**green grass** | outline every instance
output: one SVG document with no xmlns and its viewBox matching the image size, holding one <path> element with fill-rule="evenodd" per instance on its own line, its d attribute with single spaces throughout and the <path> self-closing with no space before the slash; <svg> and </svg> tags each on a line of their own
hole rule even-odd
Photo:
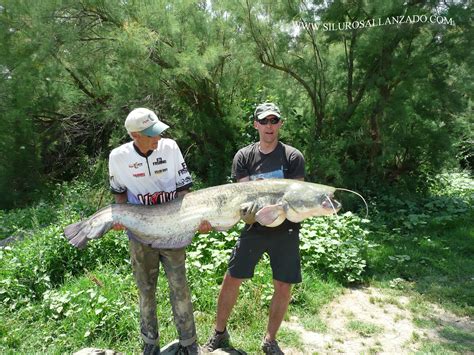
<svg viewBox="0 0 474 355">
<path fill-rule="evenodd" d="M 368 274 L 372 285 L 384 288 L 391 298 L 396 298 L 401 295 L 409 296 L 411 301 L 406 307 L 411 311 L 414 317 L 414 324 L 421 329 L 435 330 L 440 342 L 429 341 L 422 344 L 421 352 L 441 354 L 450 353 L 463 353 L 474 350 L 474 344 L 472 337 L 466 336 L 466 330 L 459 327 L 447 325 L 434 316 L 433 304 L 442 309 L 450 311 L 462 317 L 474 317 L 474 283 L 472 277 L 474 273 L 474 213 L 472 207 L 472 189 L 465 191 L 446 191 L 444 196 L 435 196 L 430 199 L 421 199 L 413 201 L 404 201 L 399 205 L 381 213 L 382 223 L 376 224 L 370 238 L 378 243 L 379 247 L 370 250 Z M 422 339 L 416 332 L 414 343 Z M 383 302 L 374 298 L 373 302 Z"/>
<path fill-rule="evenodd" d="M 31 302 L 29 306 L 21 309 L 17 312 L 11 313 L 2 312 L 1 316 L 7 325 L 9 331 L 2 334 L 0 345 L 9 344 L 9 348 L 20 353 L 43 352 L 68 352 L 77 351 L 80 343 L 86 346 L 109 346 L 114 343 L 119 348 L 130 351 L 139 344 L 130 336 L 138 326 L 137 298 L 132 277 L 128 274 L 118 274 L 105 266 L 86 276 L 71 279 L 59 288 L 51 291 L 46 294 L 42 302 Z M 16 339 L 24 339 L 24 334 L 29 334 L 28 341 L 16 341 Z"/>
<path fill-rule="evenodd" d="M 303 345 L 299 333 L 295 331 L 287 329 L 283 327 L 279 332 L 278 337 L 278 341 L 283 344 L 285 344 L 285 347 L 290 347 L 297 350 L 302 351 L 303 349 Z"/>
<path fill-rule="evenodd" d="M 460 343 L 464 343 L 468 342 L 474 345 L 474 334 L 471 333 L 453 326 L 446 326 L 440 331 L 440 335 L 444 338 L 450 341 Z"/>
<path fill-rule="evenodd" d="M 306 330 L 321 333 L 326 333 L 328 330 L 326 323 L 322 320 L 318 314 L 311 315 L 307 314 L 302 319 L 300 318 L 299 320 L 300 322 Z"/>
<path fill-rule="evenodd" d="M 60 286 L 47 291 L 41 301 L 30 300 L 27 306 L 21 307 L 15 312 L 11 312 L 4 308 L 0 309 L 0 316 L 3 321 L 0 329 L 0 352 L 9 351 L 28 353 L 35 351 L 53 353 L 72 352 L 84 347 L 96 347 L 113 348 L 118 351 L 131 352 L 140 350 L 138 316 L 138 299 L 129 264 L 124 259 L 122 264 L 103 264 L 79 277 L 69 276 Z M 253 280 L 245 282 L 241 288 L 240 297 L 229 322 L 233 345 L 252 353 L 258 352 L 266 327 L 267 313 L 271 292 L 271 272 L 267 260 L 263 260 L 258 266 Z M 201 273 L 189 263 L 189 280 L 191 287 L 200 343 L 204 343 L 213 330 L 217 296 L 220 286 L 214 277 L 203 278 Z M 341 286 L 335 282 L 324 282 L 313 271 L 313 274 L 305 273 L 308 286 L 295 289 L 291 313 L 303 315 L 302 321 L 311 320 L 318 312 L 321 306 L 330 301 L 332 297 L 340 292 Z M 168 298 L 168 286 L 164 275 L 160 272 L 158 289 L 161 296 L 158 306 L 158 315 L 162 343 L 166 344 L 177 337 L 171 314 L 171 308 Z M 295 348 L 299 348 L 300 342 L 298 334 L 289 330 L 282 330 L 281 339 L 284 343 Z M 28 342 L 24 342 L 24 334 L 33 334 Z M 315 296 L 311 297 L 311 290 L 316 290 Z M 311 313 L 307 313 L 306 308 L 311 309 Z M 110 241 L 109 235 L 104 241 Z M 305 307 L 308 300 L 310 307 Z"/>
<path fill-rule="evenodd" d="M 444 343 L 446 342 L 439 343 L 435 343 L 428 341 L 423 341 L 419 352 L 423 354 L 448 355 L 446 354 L 469 354 L 473 352 L 474 348 L 471 346 L 466 346 L 465 344 L 455 343 Z"/>
<path fill-rule="evenodd" d="M 383 327 L 377 325 L 372 323 L 360 321 L 358 320 L 350 320 L 347 324 L 347 328 L 352 331 L 364 337 L 371 337 L 378 334 L 382 333 L 383 329 Z"/>
<path fill-rule="evenodd" d="M 444 307 L 460 315 L 474 316 L 474 290 L 472 278 L 474 270 L 474 259 L 470 256 L 474 255 L 474 230 L 472 222 L 474 215 L 471 214 L 445 226 L 435 228 L 425 227 L 421 237 L 416 233 L 403 236 L 398 236 L 391 240 L 385 242 L 385 246 L 380 248 L 372 258 L 374 264 L 371 266 L 373 279 L 380 285 L 397 288 L 407 292 L 412 292 L 423 295 L 423 299 L 440 304 Z M 404 260 L 389 258 L 390 255 L 405 255 Z"/>
<path fill-rule="evenodd" d="M 41 302 L 30 301 L 28 307 L 22 307 L 16 312 L 10 312 L 3 308 L 0 312 L 1 319 L 6 321 L 0 326 L 0 352 L 11 351 L 21 353 L 40 352 L 55 353 L 72 352 L 84 347 L 114 348 L 115 350 L 129 353 L 140 350 L 138 315 L 138 297 L 129 266 L 125 261 L 118 269 L 116 264 L 104 264 L 80 277 L 71 277 L 59 287 L 47 292 Z M 228 328 L 232 336 L 232 343 L 235 347 L 244 349 L 250 353 L 258 352 L 266 327 L 270 292 L 271 274 L 267 260 L 259 264 L 254 279 L 243 284 L 238 302 L 230 319 Z M 204 343 L 213 330 L 217 296 L 219 289 L 218 283 L 213 278 L 203 278 L 190 266 L 189 275 L 200 343 Z M 158 303 L 158 315 L 162 345 L 177 338 L 168 297 L 168 286 L 163 273 L 160 272 L 158 290 L 161 297 Z M 341 286 L 333 282 L 326 284 L 315 275 L 304 274 L 314 288 L 324 285 L 320 291 L 320 299 L 312 304 L 314 315 L 318 312 L 320 306 L 332 299 L 327 295 L 337 294 Z M 303 300 L 309 296 L 309 289 L 295 290 L 294 295 L 299 301 L 291 303 L 292 313 L 303 314 L 305 305 Z M 291 330 L 282 330 L 280 339 L 284 344 L 298 349 L 300 345 L 299 335 Z M 24 334 L 33 334 L 29 342 L 24 342 Z M 313 315 L 306 313 L 302 320 L 311 320 Z"/>
</svg>

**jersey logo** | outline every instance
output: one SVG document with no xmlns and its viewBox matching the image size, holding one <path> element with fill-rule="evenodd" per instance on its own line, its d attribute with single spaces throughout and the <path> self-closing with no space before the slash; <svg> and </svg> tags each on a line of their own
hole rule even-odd
<svg viewBox="0 0 474 355">
<path fill-rule="evenodd" d="M 184 162 L 180 165 L 182 165 L 182 169 L 178 170 L 178 175 L 180 176 L 184 174 L 188 173 L 188 170 L 185 162 Z"/>
<path fill-rule="evenodd" d="M 176 185 L 177 187 L 181 187 L 192 182 L 192 178 L 189 176 L 185 177 L 187 178 L 183 178 L 177 181 Z"/>
<path fill-rule="evenodd" d="M 160 157 L 158 157 L 153 163 L 154 167 L 156 165 L 166 164 L 167 161 Z"/>
<path fill-rule="evenodd" d="M 141 204 L 146 205 L 153 205 L 160 204 L 173 200 L 176 196 L 177 192 L 176 191 L 168 192 L 160 191 L 162 192 L 156 192 L 152 194 L 148 193 L 144 195 L 140 194 L 137 197 Z"/>
<path fill-rule="evenodd" d="M 137 169 L 137 168 L 142 166 L 143 164 L 144 163 L 137 162 L 127 165 L 130 167 L 128 168 L 133 168 Z"/>
<path fill-rule="evenodd" d="M 167 169 L 169 168 L 163 168 L 165 169 L 156 170 L 153 172 L 157 175 L 163 173 L 169 170 Z"/>
<path fill-rule="evenodd" d="M 133 174 L 133 176 L 138 178 L 139 177 L 144 177 L 145 175 L 145 173 L 141 172 L 143 173 L 137 173 Z"/>
</svg>

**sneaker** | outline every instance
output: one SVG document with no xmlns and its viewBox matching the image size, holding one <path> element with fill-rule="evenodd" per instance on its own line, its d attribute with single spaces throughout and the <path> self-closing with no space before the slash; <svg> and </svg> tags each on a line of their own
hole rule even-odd
<svg viewBox="0 0 474 355">
<path fill-rule="evenodd" d="M 215 332 L 214 333 L 208 341 L 203 347 L 206 351 L 211 352 L 219 348 L 222 348 L 229 347 L 229 344 L 230 336 L 226 328 L 222 334 Z"/>
<path fill-rule="evenodd" d="M 200 355 L 201 353 L 201 351 L 196 341 L 194 343 L 190 345 L 185 347 L 181 345 L 179 345 L 179 347 L 176 353 L 178 355 Z"/>
<path fill-rule="evenodd" d="M 280 348 L 277 341 L 276 340 L 268 341 L 264 339 L 261 347 L 262 351 L 266 354 L 275 354 L 284 355 L 284 354 Z"/>
<path fill-rule="evenodd" d="M 160 353 L 160 348 L 158 345 L 150 344 L 144 344 L 143 351 L 143 355 L 159 355 Z"/>
</svg>

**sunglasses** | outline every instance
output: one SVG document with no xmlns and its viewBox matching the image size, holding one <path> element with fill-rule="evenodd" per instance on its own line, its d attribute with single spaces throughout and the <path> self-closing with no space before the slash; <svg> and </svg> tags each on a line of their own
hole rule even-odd
<svg viewBox="0 0 474 355">
<path fill-rule="evenodd" d="M 277 124 L 280 120 L 281 119 L 277 117 L 273 117 L 271 118 L 264 118 L 260 120 L 257 120 L 258 123 L 262 125 L 267 125 L 269 123 L 273 125 Z"/>
</svg>

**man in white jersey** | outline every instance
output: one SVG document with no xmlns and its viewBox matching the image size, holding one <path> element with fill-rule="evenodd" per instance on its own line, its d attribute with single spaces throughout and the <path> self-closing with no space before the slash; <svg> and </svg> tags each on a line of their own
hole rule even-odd
<svg viewBox="0 0 474 355">
<path fill-rule="evenodd" d="M 109 155 L 109 171 L 110 187 L 117 203 L 126 203 L 152 205 L 165 203 L 188 192 L 192 184 L 192 179 L 177 143 L 171 139 L 161 137 L 162 132 L 170 127 L 159 120 L 154 112 L 145 108 L 137 108 L 130 112 L 125 121 L 125 127 L 133 140 L 114 149 Z M 141 334 L 144 344 L 143 354 L 160 354 L 158 325 L 156 311 L 156 288 L 160 261 L 163 265 L 170 289 L 170 301 L 179 338 L 179 354 L 199 354 L 190 293 L 187 283 L 185 265 L 185 248 L 173 249 L 155 249 L 143 242 L 128 230 L 130 252 L 133 272 L 139 292 Z M 212 229 L 208 221 L 202 221 L 198 231 L 204 234 Z M 113 229 L 118 230 L 124 229 L 123 225 L 116 224 Z"/>
</svg>

